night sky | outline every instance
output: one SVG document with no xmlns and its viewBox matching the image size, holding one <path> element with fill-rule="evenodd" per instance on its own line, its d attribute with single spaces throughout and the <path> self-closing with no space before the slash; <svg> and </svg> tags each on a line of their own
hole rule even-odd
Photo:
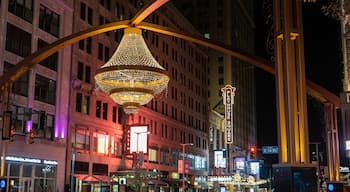
<svg viewBox="0 0 350 192">
<path fill-rule="evenodd" d="M 307 79 L 311 80 L 326 88 L 338 96 L 341 91 L 342 85 L 341 79 L 342 75 L 341 49 L 340 34 L 340 26 L 338 21 L 323 14 L 321 10 L 321 6 L 324 2 L 320 1 L 316 3 L 304 3 L 303 7 L 304 25 L 305 66 Z M 257 115 L 258 137 L 258 146 L 271 145 L 277 145 L 277 137 L 276 102 L 275 81 L 274 76 L 257 68 L 256 86 L 257 84 Z M 308 114 L 309 126 L 310 142 L 320 142 L 324 139 L 323 118 L 323 113 L 321 104 L 308 97 Z M 262 1 L 256 1 L 256 24 L 257 28 L 256 39 L 256 54 L 266 58 L 270 57 L 266 50 L 266 41 L 268 26 L 264 22 L 264 13 L 261 7 Z"/>
</svg>

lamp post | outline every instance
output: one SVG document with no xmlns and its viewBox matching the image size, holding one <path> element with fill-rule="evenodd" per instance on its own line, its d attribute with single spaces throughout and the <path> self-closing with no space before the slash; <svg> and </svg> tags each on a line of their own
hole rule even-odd
<svg viewBox="0 0 350 192">
<path fill-rule="evenodd" d="M 147 131 L 144 131 L 140 132 L 135 132 L 136 136 L 136 153 L 138 161 L 140 159 L 141 159 L 140 153 L 141 154 L 139 151 L 139 135 L 142 134 L 148 134 L 151 132 Z M 136 167 L 136 168 L 140 168 L 140 162 L 137 162 Z M 142 153 L 143 155 L 143 150 Z"/>
<path fill-rule="evenodd" d="M 185 147 L 187 146 L 191 146 L 194 144 L 192 143 L 183 143 L 179 145 L 183 146 L 182 147 L 182 154 L 183 152 L 182 161 L 182 175 L 183 173 L 182 182 L 182 192 L 186 191 L 185 190 Z"/>
</svg>

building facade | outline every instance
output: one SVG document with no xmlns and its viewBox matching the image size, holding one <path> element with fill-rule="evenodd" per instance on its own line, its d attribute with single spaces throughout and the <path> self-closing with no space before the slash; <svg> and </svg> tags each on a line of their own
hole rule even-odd
<svg viewBox="0 0 350 192">
<path fill-rule="evenodd" d="M 208 60 L 206 50 L 196 45 L 177 38 L 161 35 L 148 31 L 143 31 L 143 36 L 154 57 L 166 70 L 170 78 L 168 90 L 145 106 L 141 107 L 137 114 L 128 116 L 123 112 L 122 107 L 113 102 L 111 98 L 95 87 L 94 76 L 97 69 L 108 61 L 122 38 L 123 31 L 112 31 L 84 39 L 59 51 L 32 68 L 15 83 L 10 91 L 1 95 L 1 114 L 7 114 L 12 120 L 13 133 L 10 141 L 5 138 L 1 141 L 6 166 L 4 175 L 7 182 L 6 191 L 12 191 L 16 189 L 20 191 L 106 191 L 117 189 L 121 191 L 134 187 L 132 182 L 123 182 L 126 173 L 132 173 L 135 169 L 133 156 L 127 151 L 128 127 L 135 125 L 148 125 L 148 149 L 141 166 L 143 171 L 157 173 L 156 179 L 163 182 L 156 187 L 162 187 L 166 190 L 181 187 L 181 178 L 178 174 L 178 159 L 188 159 L 190 172 L 185 176 L 192 187 L 204 180 L 208 172 L 208 145 L 207 70 Z M 1 1 L 0 74 L 5 74 L 9 68 L 42 47 L 68 35 L 99 25 L 132 18 L 147 1 L 133 0 L 128 1 L 118 0 L 114 1 L 106 0 L 99 1 L 91 0 L 57 1 L 47 0 Z M 147 22 L 169 27 L 192 34 L 198 33 L 172 4 L 167 4 L 147 18 Z M 187 147 L 184 155 L 180 143 L 193 143 Z M 143 180 L 142 186 L 154 185 Z"/>
<path fill-rule="evenodd" d="M 257 138 L 256 131 L 255 76 L 255 67 L 232 57 L 210 49 L 209 54 L 208 76 L 209 75 L 208 85 L 209 109 L 224 115 L 224 108 L 221 88 L 227 85 L 231 85 L 236 88 L 234 103 L 234 134 L 233 145 L 218 145 L 215 143 L 224 143 L 224 140 L 216 141 L 216 139 L 224 139 L 224 137 L 216 137 L 210 144 L 210 156 L 214 156 L 214 151 L 230 149 L 228 154 L 231 160 L 222 174 L 234 172 L 233 161 L 234 157 L 247 157 L 246 152 L 250 146 L 255 146 Z M 192 1 L 180 0 L 175 2 L 177 6 L 183 13 L 192 22 L 205 38 L 209 39 L 252 53 L 254 52 L 254 32 L 255 28 L 254 19 L 254 10 L 253 1 L 240 1 L 218 0 L 213 1 L 207 0 L 198 0 Z M 223 133 L 223 127 L 210 127 L 214 134 Z M 214 161 L 209 163 L 214 166 Z M 209 124 L 216 125 L 214 122 Z"/>
<path fill-rule="evenodd" d="M 6 176 L 6 191 L 64 191 L 66 161 L 65 157 L 66 151 L 66 141 L 69 100 L 68 91 L 58 91 L 62 90 L 69 90 L 70 80 L 71 48 L 67 47 L 43 61 L 32 68 L 13 84 L 11 90 L 2 90 L 0 111 L 12 119 L 11 134 L 11 139 L 3 137 L 1 141 L 3 158 L 2 165 L 2 176 Z M 0 20 L 1 29 L 0 34 L 0 74 L 4 74 L 17 63 L 42 47 L 72 33 L 73 4 L 69 1 L 40 1 L 28 0 L 24 1 L 10 0 L 0 2 L 1 13 Z M 3 128 L 4 116 L 1 120 L 1 127 Z"/>
</svg>

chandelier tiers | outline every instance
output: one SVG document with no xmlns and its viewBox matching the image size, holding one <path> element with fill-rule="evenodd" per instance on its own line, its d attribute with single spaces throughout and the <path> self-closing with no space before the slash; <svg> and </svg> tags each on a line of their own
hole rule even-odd
<svg viewBox="0 0 350 192">
<path fill-rule="evenodd" d="M 119 46 L 109 61 L 99 68 L 96 73 L 95 78 L 96 84 L 102 91 L 106 93 L 117 103 L 122 106 L 126 114 L 133 114 L 137 113 L 140 106 L 146 104 L 152 100 L 154 96 L 160 94 L 165 88 L 166 90 L 170 78 L 166 75 L 165 70 L 154 58 L 150 52 L 143 38 L 141 29 L 131 27 L 124 29 L 124 33 Z"/>
</svg>

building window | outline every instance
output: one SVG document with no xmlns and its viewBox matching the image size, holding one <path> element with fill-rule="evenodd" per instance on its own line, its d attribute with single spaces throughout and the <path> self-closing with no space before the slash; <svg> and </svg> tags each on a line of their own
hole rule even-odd
<svg viewBox="0 0 350 192">
<path fill-rule="evenodd" d="M 87 6 L 86 5 L 85 3 L 81 2 L 80 7 L 80 18 L 85 21 L 86 21 L 86 17 L 87 18 L 88 24 L 92 25 L 93 23 L 93 12 L 92 8 L 91 8 Z M 87 16 L 86 14 L 87 12 Z"/>
<path fill-rule="evenodd" d="M 84 40 L 80 40 L 78 43 L 78 45 L 79 49 L 84 50 L 85 50 L 85 40 L 83 39 Z"/>
<path fill-rule="evenodd" d="M 88 10 L 88 24 L 93 25 L 93 12 L 92 8 L 89 7 Z"/>
<path fill-rule="evenodd" d="M 87 43 L 86 50 L 87 53 L 91 54 L 92 52 L 92 38 L 90 37 L 86 39 Z"/>
<path fill-rule="evenodd" d="M 75 164 L 74 173 L 79 174 L 88 174 L 89 172 L 89 163 L 87 162 L 76 161 Z"/>
<path fill-rule="evenodd" d="M 31 53 L 31 34 L 25 31 L 24 31 L 17 27 L 9 23 L 7 23 L 6 43 L 6 47 L 5 48 L 6 50 L 16 54 L 23 57 L 29 56 Z"/>
<path fill-rule="evenodd" d="M 50 139 L 50 140 L 54 139 L 54 132 L 55 116 L 53 115 L 47 114 L 46 119 L 46 127 L 44 131 L 44 136 L 46 139 Z"/>
<path fill-rule="evenodd" d="M 98 59 L 101 60 L 105 60 L 103 61 L 108 62 L 109 58 L 110 60 L 109 53 L 109 48 L 105 46 L 105 48 L 102 43 L 99 43 L 98 46 Z"/>
<path fill-rule="evenodd" d="M 111 0 L 100 0 L 100 5 L 101 5 L 107 9 L 107 10 L 111 10 Z"/>
<path fill-rule="evenodd" d="M 219 74 L 223 74 L 224 70 L 224 67 L 223 66 L 219 66 L 218 68 L 218 72 Z"/>
<path fill-rule="evenodd" d="M 100 118 L 101 117 L 102 103 L 102 102 L 98 100 L 97 102 L 96 100 L 96 117 Z"/>
<path fill-rule="evenodd" d="M 104 54 L 104 61 L 107 62 L 108 62 L 109 58 L 110 60 L 109 53 L 109 48 L 107 47 L 105 47 Z"/>
<path fill-rule="evenodd" d="M 86 18 L 86 4 L 82 2 L 81 1 L 80 8 L 80 19 L 84 20 L 85 22 Z"/>
<path fill-rule="evenodd" d="M 149 148 L 148 153 L 148 161 L 151 162 L 157 162 L 157 149 Z"/>
<path fill-rule="evenodd" d="M 39 24 L 39 28 L 55 36 L 55 37 L 59 37 L 59 25 L 60 17 L 58 14 L 47 8 L 42 5 L 40 5 L 40 9 Z"/>
<path fill-rule="evenodd" d="M 82 110 L 82 103 L 83 99 L 81 98 L 83 98 L 81 93 L 77 93 L 76 96 L 76 112 L 81 112 Z"/>
<path fill-rule="evenodd" d="M 58 52 L 55 52 L 55 53 L 48 57 L 44 60 L 40 62 L 40 65 L 44 66 L 55 71 L 57 71 L 58 59 Z M 48 45 L 48 43 L 40 39 L 38 39 L 38 49 L 40 49 Z"/>
<path fill-rule="evenodd" d="M 8 11 L 25 20 L 31 23 L 32 23 L 33 17 L 33 0 L 9 0 L 9 4 Z"/>
<path fill-rule="evenodd" d="M 37 74 L 36 76 L 35 85 L 35 99 L 40 101 L 45 102 L 50 104 L 55 105 L 56 97 L 56 81 L 42 76 Z"/>
<path fill-rule="evenodd" d="M 83 65 L 85 64 L 82 62 L 78 62 L 77 71 L 77 77 L 79 80 L 83 80 L 87 83 L 91 83 L 91 67 L 87 65 Z"/>
<path fill-rule="evenodd" d="M 28 86 L 29 76 L 29 72 L 27 71 L 26 73 L 22 75 L 19 79 L 12 84 L 12 91 L 13 93 L 27 97 L 28 95 Z M 14 65 L 7 62 L 4 62 L 4 74 L 6 74 Z"/>
<path fill-rule="evenodd" d="M 219 78 L 218 83 L 220 84 L 218 85 L 223 85 L 224 83 L 224 79 L 223 78 Z"/>
<path fill-rule="evenodd" d="M 85 82 L 87 83 L 91 83 L 91 67 L 86 65 L 85 68 Z"/>
<path fill-rule="evenodd" d="M 103 103 L 103 107 L 102 118 L 105 120 L 107 120 L 108 110 L 108 104 L 107 103 Z"/>
<path fill-rule="evenodd" d="M 55 116 L 53 115 L 48 114 L 44 111 L 34 111 L 32 117 L 32 128 L 34 131 L 36 137 L 44 138 L 50 140 L 54 139 L 54 130 Z"/>
<path fill-rule="evenodd" d="M 84 65 L 84 63 L 80 62 L 78 62 L 77 71 L 77 77 L 79 80 L 83 80 Z"/>
<path fill-rule="evenodd" d="M 118 4 L 119 3 L 116 3 L 115 14 L 116 17 L 120 19 L 118 20 L 124 20 L 125 12 L 125 10 L 123 6 Z"/>
<path fill-rule="evenodd" d="M 124 117 L 123 116 L 123 112 L 124 114 L 122 107 L 119 106 L 118 109 L 118 124 L 122 124 L 122 120 Z"/>
<path fill-rule="evenodd" d="M 109 142 L 109 135 L 95 132 L 93 136 L 94 145 L 93 150 L 93 151 L 101 154 L 108 154 Z"/>
<path fill-rule="evenodd" d="M 90 137 L 88 129 L 76 129 L 75 133 L 73 132 L 71 140 L 72 142 L 72 146 L 76 148 L 77 149 L 89 151 L 90 147 Z"/>
<path fill-rule="evenodd" d="M 161 160 L 160 158 L 160 163 L 164 165 L 168 165 L 169 163 L 168 159 L 169 155 L 169 151 L 165 149 L 163 150 L 161 150 L 160 154 L 161 158 L 160 156 Z"/>
<path fill-rule="evenodd" d="M 117 121 L 117 107 L 113 106 L 112 111 L 112 120 L 115 124 Z"/>
<path fill-rule="evenodd" d="M 90 106 L 90 96 L 83 96 L 83 94 L 81 93 L 77 93 L 76 96 L 76 112 L 82 112 L 83 114 L 87 114 L 87 115 L 89 114 Z"/>
<path fill-rule="evenodd" d="M 85 94 L 84 98 L 83 103 L 84 101 L 83 106 L 83 113 L 88 115 L 89 113 L 90 100 L 90 96 L 86 96 Z"/>
<path fill-rule="evenodd" d="M 16 133 L 20 133 L 22 134 L 26 132 L 25 128 L 26 126 L 26 122 L 31 119 L 32 119 L 32 111 L 28 108 L 23 107 L 19 106 L 11 105 L 10 107 L 10 111 L 12 111 L 12 124 L 15 129 Z"/>
<path fill-rule="evenodd" d="M 219 62 L 223 62 L 224 59 L 223 56 L 219 56 L 221 57 L 218 57 L 217 61 Z"/>
<path fill-rule="evenodd" d="M 107 164 L 103 164 L 93 163 L 92 170 L 92 174 L 95 175 L 108 175 L 108 166 Z"/>
<path fill-rule="evenodd" d="M 80 40 L 78 44 L 79 48 L 80 49 L 87 52 L 87 53 L 91 54 L 92 50 L 92 39 L 90 36 L 89 38 L 81 40 Z"/>
</svg>

